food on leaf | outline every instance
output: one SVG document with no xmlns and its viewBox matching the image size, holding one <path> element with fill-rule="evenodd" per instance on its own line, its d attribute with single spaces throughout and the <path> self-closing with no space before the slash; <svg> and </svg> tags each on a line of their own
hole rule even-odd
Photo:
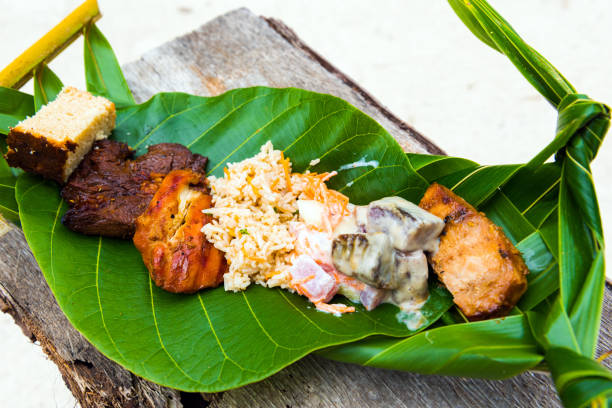
<svg viewBox="0 0 612 408">
<path fill-rule="evenodd" d="M 428 296 L 428 265 L 423 251 L 436 251 L 438 244 L 438 237 L 444 227 L 444 221 L 412 203 L 399 197 L 386 197 L 364 206 L 350 206 L 350 214 L 341 221 L 332 244 L 332 257 L 335 268 L 340 272 L 385 292 L 384 294 L 370 291 L 364 292 L 373 295 L 376 300 L 382 296 L 381 301 L 396 304 L 401 308 L 410 310 L 426 301 Z"/>
<path fill-rule="evenodd" d="M 350 278 L 336 271 L 331 260 L 331 246 L 333 230 L 343 216 L 348 214 L 348 197 L 327 188 L 324 182 L 335 173 L 291 173 L 291 161 L 272 146 L 271 142 L 267 142 L 257 155 L 237 163 L 227 164 L 222 178 L 209 177 L 214 206 L 204 212 L 214 217 L 212 222 L 204 226 L 203 231 L 206 236 L 219 249 L 225 253 L 230 268 L 224 277 L 225 289 L 231 291 L 244 290 L 253 282 L 269 287 L 279 287 L 297 292 L 307 297 L 320 310 L 337 314 L 355 311 L 354 307 L 341 304 L 327 304 Z"/>
<path fill-rule="evenodd" d="M 136 248 L 141 252 L 143 260 L 155 284 L 168 291 L 176 293 L 192 293 L 207 287 L 216 287 L 221 283 L 227 266 L 223 254 L 205 239 L 201 231 L 202 227 L 209 222 L 211 217 L 201 212 L 211 206 L 211 197 L 207 193 L 204 176 L 191 170 L 174 170 L 165 177 L 146 210 L 136 221 L 136 232 L 133 239 Z"/>
<path fill-rule="evenodd" d="M 295 291 L 309 299 L 320 310 L 336 314 L 355 311 L 353 306 L 329 303 L 337 292 L 353 301 L 362 303 L 369 311 L 383 302 L 394 303 L 404 310 L 417 313 L 428 298 L 427 278 L 428 268 L 424 251 L 435 250 L 439 234 L 444 226 L 443 221 L 400 197 L 389 197 L 371 203 L 367 206 L 355 206 L 349 203 L 348 198 L 337 191 L 328 189 L 325 182 L 336 173 L 291 173 L 291 162 L 268 141 L 257 155 L 237 163 L 228 164 L 223 178 L 209 177 L 214 206 L 204 212 L 213 215 L 213 221 L 205 226 L 202 231 L 217 248 L 224 252 L 229 265 L 229 271 L 224 277 L 225 290 L 237 291 L 244 290 L 253 282 L 270 287 L 278 287 Z"/>
<path fill-rule="evenodd" d="M 386 197 L 368 204 L 366 211 L 367 217 L 366 231 L 372 233 L 381 232 L 387 235 L 392 243 L 394 248 L 400 251 L 409 251 L 422 250 L 435 251 L 437 247 L 438 237 L 445 225 L 442 220 L 412 203 L 399 197 Z"/>
<path fill-rule="evenodd" d="M 452 8 L 479 39 L 509 57 L 519 70 L 560 113 L 556 139 L 526 165 L 479 167 L 462 159 L 408 155 L 409 166 L 399 145 L 372 120 L 340 100 L 323 95 L 296 103 L 307 92 L 296 89 L 237 89 L 212 99 L 177 93 L 159 94 L 137 108 L 110 46 L 93 23 L 85 30 L 87 84 L 131 111 L 117 136 L 135 142 L 129 133 L 162 129 L 154 139 L 160 141 L 180 133 L 180 140 L 203 152 L 219 153 L 219 144 L 229 152 L 228 156 L 250 154 L 264 132 L 278 131 L 273 137 L 295 150 L 311 149 L 317 157 L 310 165 L 338 163 L 349 156 L 360 160 L 339 166 L 339 170 L 374 167 L 370 172 L 347 174 L 349 190 L 362 200 L 380 195 L 380 191 L 401 191 L 410 196 L 422 189 L 424 180 L 461 180 L 461 188 L 475 192 L 485 187 L 498 199 L 487 202 L 500 213 L 503 227 L 524 219 L 506 205 L 522 210 L 546 241 L 523 239 L 521 249 L 540 253 L 530 259 L 538 275 L 522 313 L 505 319 L 475 324 L 451 324 L 455 317 L 445 312 L 448 298 L 428 301 L 427 324 L 438 321 L 438 328 L 409 337 L 413 333 L 399 332 L 383 323 L 388 311 L 376 316 L 360 316 L 327 326 L 328 319 L 307 312 L 293 320 L 295 305 L 287 299 L 288 312 L 273 302 L 266 303 L 265 291 L 254 291 L 241 297 L 211 298 L 210 316 L 201 297 L 178 297 L 150 292 L 148 279 L 128 279 L 117 286 L 98 275 L 136 271 L 141 265 L 126 257 L 124 271 L 108 259 L 120 253 L 112 240 L 99 240 L 98 246 L 84 244 L 73 234 L 57 233 L 56 223 L 62 204 L 54 192 L 33 177 L 20 177 L 15 187 L 19 216 L 27 239 L 58 302 L 71 321 L 102 353 L 132 371 L 162 385 L 193 391 L 218 392 L 263 379 L 314 350 L 334 346 L 319 352 L 341 361 L 417 372 L 497 378 L 508 377 L 534 367 L 550 369 L 564 405 L 597 405 L 610 397 L 610 372 L 592 360 L 599 329 L 604 281 L 604 243 L 595 191 L 589 167 L 607 131 L 610 120 L 610 108 L 581 94 L 547 61 L 529 45 L 484 0 L 450 0 Z M 304 175 L 307 185 L 298 200 L 298 220 L 289 226 L 298 258 L 291 268 L 304 278 L 293 286 L 302 289 L 318 276 L 324 284 L 330 282 L 321 271 L 336 279 L 338 293 L 361 301 L 369 310 L 387 298 L 389 290 L 375 288 L 335 270 L 329 262 L 329 234 L 368 234 L 365 206 L 352 208 L 345 196 L 324 186 L 331 173 Z M 461 280 L 483 283 L 458 271 L 463 262 L 470 265 L 462 271 L 479 275 L 481 266 L 502 265 L 503 280 L 513 280 L 506 268 L 526 271 L 519 255 L 499 230 L 465 203 L 448 192 L 439 210 L 449 224 L 444 233 L 455 240 L 445 240 L 438 255 L 429 247 L 429 259 L 438 256 L 439 266 L 454 266 L 455 282 L 447 281 L 449 288 Z M 395 252 L 399 275 L 410 276 L 425 263 L 424 251 Z M 24 94 L 5 106 L 16 122 L 23 118 L 23 106 L 32 105 L 30 96 Z M 318 309 L 334 313 L 350 311 L 351 307 L 318 302 Z M 289 161 L 281 155 L 288 192 L 294 188 Z M 209 107 L 228 126 L 207 127 Z M 533 201 L 521 190 L 545 188 L 547 192 Z M 317 295 L 326 301 L 336 285 L 325 284 Z M 35 87 L 35 94 L 47 88 L 43 74 Z M 517 298 L 525 287 L 519 282 L 514 293 L 506 298 Z M 204 313 L 207 319 L 174 319 Z M 241 339 L 260 347 L 254 354 Z M 456 293 L 455 300 L 466 301 L 468 293 Z M 250 236 L 252 230 L 239 228 L 239 236 Z M 499 259 L 494 252 L 494 240 L 500 244 Z M 151 356 L 164 358 L 142 358 L 145 347 Z M 544 163 L 556 151 L 555 163 Z M 228 360 L 238 369 L 225 370 Z M 502 193 L 501 187 L 508 181 L 512 186 Z M 73 258 L 75 246 L 84 253 Z M 368 160 L 360 151 L 380 160 Z M 546 196 L 542 212 L 539 199 Z M 553 259 L 545 271 L 538 269 Z M 571 343 L 572 350 L 558 346 Z M 255 182 L 252 192 L 261 191 Z M 537 315 L 527 312 L 536 306 Z M 92 288 L 98 299 L 92 302 Z M 385 171 L 371 175 L 379 167 Z M 276 347 L 266 347 L 270 340 Z"/>
<path fill-rule="evenodd" d="M 295 245 L 289 226 L 289 222 L 298 220 L 297 209 L 297 200 L 299 192 L 295 185 L 290 189 L 292 180 L 297 182 L 297 178 L 290 179 L 290 166 L 279 151 L 273 149 L 271 143 L 267 143 L 256 156 L 237 163 L 229 164 L 224 170 L 225 176 L 220 178 L 212 176 L 208 178 L 214 206 L 204 212 L 213 216 L 213 221 L 203 227 L 203 232 L 207 238 L 218 249 L 224 252 L 229 265 L 229 270 L 224 277 L 224 288 L 229 291 L 239 291 L 247 288 L 252 281 L 270 287 L 291 288 L 291 278 L 289 269 L 297 256 L 293 253 Z"/>
<path fill-rule="evenodd" d="M 135 230 L 135 219 L 144 212 L 163 179 L 171 170 L 190 169 L 199 174 L 205 173 L 207 158 L 190 152 L 186 147 L 178 144 L 166 143 L 150 146 L 146 153 L 133 160 L 134 152 L 126 144 L 110 140 L 103 140 L 95 143 L 94 147 L 73 174 L 62 190 L 62 196 L 70 207 L 61 221 L 70 229 L 84 234 L 123 238 L 131 238 Z"/>
<path fill-rule="evenodd" d="M 448 189 L 435 183 L 429 187 L 420 203 L 422 208 L 445 220 L 446 225 L 441 235 L 438 251 L 430 257 L 434 271 L 452 294 L 455 302 L 469 319 L 477 320 L 504 315 L 514 306 L 527 287 L 526 275 L 528 270 L 519 252 L 505 235 L 502 229 L 489 220 L 486 216 Z"/>
<path fill-rule="evenodd" d="M 340 234 L 332 242 L 332 258 L 335 268 L 340 272 L 373 286 L 385 289 L 391 289 L 397 286 L 396 277 L 394 269 L 394 254 L 389 236 L 383 233 L 357 233 L 353 234 Z"/>
<path fill-rule="evenodd" d="M 338 282 L 311 258 L 307 255 L 300 255 L 293 263 L 289 270 L 292 280 L 293 288 L 299 293 L 307 297 L 315 304 L 329 302 L 338 291 Z"/>
<path fill-rule="evenodd" d="M 394 266 L 397 284 L 390 293 L 390 302 L 399 306 L 404 309 L 409 309 L 414 305 L 426 300 L 428 295 L 428 287 L 427 282 L 429 269 L 426 256 L 423 251 L 417 250 L 418 251 L 407 252 L 395 251 L 395 262 Z"/>
<path fill-rule="evenodd" d="M 108 137 L 115 125 L 115 106 L 111 101 L 71 87 L 66 87 L 58 95 L 55 100 L 44 106 L 33 116 L 24 120 L 11 129 L 7 137 L 8 151 L 5 158 L 11 167 L 19 167 L 26 171 L 35 173 L 63 184 L 89 151 L 95 141 Z"/>
</svg>

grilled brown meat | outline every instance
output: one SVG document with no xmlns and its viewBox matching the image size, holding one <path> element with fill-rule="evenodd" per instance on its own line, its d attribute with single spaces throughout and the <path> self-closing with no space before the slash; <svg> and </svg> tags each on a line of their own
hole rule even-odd
<svg viewBox="0 0 612 408">
<path fill-rule="evenodd" d="M 71 230 L 88 235 L 98 235 L 128 239 L 135 232 L 135 219 L 144 212 L 164 177 L 174 169 L 189 169 L 204 175 L 208 158 L 190 152 L 186 147 L 178 144 L 166 143 L 154 145 L 148 148 L 148 152 L 133 160 L 134 152 L 124 143 L 108 140 L 103 140 L 95 143 L 93 148 L 74 172 L 62 191 L 62 196 L 70 207 L 61 221 Z"/>
<path fill-rule="evenodd" d="M 420 207 L 445 220 L 446 224 L 440 238 L 439 250 L 430 258 L 434 271 L 452 294 L 455 302 L 470 320 L 477 320 L 505 315 L 516 303 L 527 287 L 526 275 L 528 270 L 519 252 L 509 240 L 500 228 L 464 200 L 443 186 L 435 183 L 429 187 L 420 203 Z"/>
<path fill-rule="evenodd" d="M 223 274 L 228 270 L 224 254 L 207 241 L 200 229 L 211 220 L 211 216 L 203 214 L 202 210 L 209 208 L 212 201 L 204 183 L 204 177 L 190 170 L 175 170 L 167 175 L 145 211 L 136 221 L 136 232 L 133 239 L 136 248 L 141 252 L 143 260 L 150 273 L 151 277 L 158 286 L 168 291 L 176 293 L 192 293 L 207 287 L 217 287 L 223 280 Z"/>
</svg>

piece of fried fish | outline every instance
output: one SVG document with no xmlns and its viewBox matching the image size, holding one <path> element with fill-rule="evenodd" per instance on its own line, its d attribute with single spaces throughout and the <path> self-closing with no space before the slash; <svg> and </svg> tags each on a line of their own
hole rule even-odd
<svg viewBox="0 0 612 408">
<path fill-rule="evenodd" d="M 443 219 L 446 225 L 442 232 L 438 251 L 430 256 L 430 261 L 435 272 L 454 297 L 454 301 L 469 320 L 478 320 L 506 315 L 517 302 L 527 287 L 526 275 L 528 270 L 519 252 L 505 235 L 502 229 L 464 200 L 443 186 L 435 183 L 429 187 L 420 203 L 420 207 Z"/>
</svg>

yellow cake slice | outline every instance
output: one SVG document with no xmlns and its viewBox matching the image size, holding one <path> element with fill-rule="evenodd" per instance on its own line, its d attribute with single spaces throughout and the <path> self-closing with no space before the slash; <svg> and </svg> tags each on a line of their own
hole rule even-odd
<svg viewBox="0 0 612 408">
<path fill-rule="evenodd" d="M 64 184 L 72 172 L 91 149 L 94 141 L 108 137 L 115 125 L 116 114 L 114 104 L 105 98 L 94 96 L 88 92 L 71 87 L 65 87 L 52 102 L 42 107 L 35 115 L 24 120 L 11 129 L 7 139 L 8 151 L 5 157 L 10 166 L 19 167 L 28 172 L 32 172 Z"/>
</svg>

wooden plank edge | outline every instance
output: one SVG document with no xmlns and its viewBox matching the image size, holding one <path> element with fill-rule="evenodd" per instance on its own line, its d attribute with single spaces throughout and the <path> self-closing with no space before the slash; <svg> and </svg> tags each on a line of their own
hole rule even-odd
<svg viewBox="0 0 612 408">
<path fill-rule="evenodd" d="M 46 303 L 52 310 L 48 311 L 50 315 L 63 315 L 38 267 L 33 268 L 19 274 L 19 279 L 30 279 L 32 284 L 39 288 L 38 301 L 31 304 L 19 291 L 13 293 L 15 282 L 9 279 L 5 282 L 0 281 L 0 311 L 8 314 L 29 340 L 42 348 L 45 354 L 58 368 L 66 386 L 83 408 L 112 408 L 134 407 L 164 408 L 169 407 L 179 408 L 188 406 L 183 404 L 183 393 L 155 384 L 133 374 L 105 357 L 79 334 L 72 336 L 69 346 L 74 352 L 63 353 L 54 345 L 53 335 L 42 317 L 32 312 L 31 307 L 37 308 Z M 3 231 L 0 235 L 0 245 L 8 243 L 12 253 L 0 253 L 0 270 L 12 266 L 11 271 L 23 265 L 36 265 L 35 261 L 22 231 L 0 216 L 0 227 Z M 64 317 L 64 322 L 56 322 L 68 332 L 76 331 Z M 201 402 L 202 397 L 197 394 Z"/>
<path fill-rule="evenodd" d="M 446 155 L 445 151 L 438 147 L 433 142 L 396 116 L 387 108 L 352 79 L 337 68 L 322 56 L 302 41 L 293 30 L 278 19 L 261 16 L 262 19 L 267 22 L 270 27 L 293 46 L 302 51 L 319 64 L 330 73 L 338 78 L 346 85 L 361 96 L 366 102 L 380 111 L 383 116 L 384 116 L 423 145 L 429 153 L 439 155 Z"/>
</svg>

